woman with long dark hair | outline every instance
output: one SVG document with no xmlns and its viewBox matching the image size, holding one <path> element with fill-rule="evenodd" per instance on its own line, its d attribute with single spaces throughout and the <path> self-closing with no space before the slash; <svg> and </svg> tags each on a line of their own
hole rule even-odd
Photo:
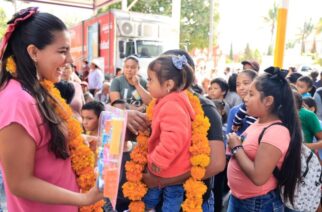
<svg viewBox="0 0 322 212">
<path fill-rule="evenodd" d="M 54 88 L 54 84 L 60 80 L 63 69 L 67 63 L 72 63 L 70 48 L 71 41 L 67 28 L 61 20 L 49 13 L 39 13 L 37 8 L 28 8 L 17 13 L 8 23 L 8 28 L 0 47 L 1 70 L 0 76 L 0 167 L 4 174 L 8 211 L 78 211 L 78 206 L 93 204 L 102 198 L 102 195 L 95 186 L 87 193 L 79 193 L 81 188 L 83 192 L 90 189 L 95 183 L 95 179 L 90 183 L 83 178 L 78 178 L 84 174 L 79 172 L 85 168 L 92 169 L 88 166 L 94 158 L 89 148 L 84 145 L 75 131 L 77 121 L 72 118 L 72 113 L 70 109 L 60 96 L 59 92 Z M 78 147 L 82 147 L 82 157 L 89 157 L 88 164 L 83 162 L 81 166 L 74 167 L 80 162 L 75 154 L 79 152 Z"/>
<path fill-rule="evenodd" d="M 233 157 L 229 162 L 228 169 L 228 180 L 232 194 L 229 202 L 228 211 L 284 211 L 284 206 L 279 195 L 278 188 L 284 188 L 283 197 L 293 203 L 295 187 L 301 173 L 301 147 L 302 141 L 300 124 L 292 91 L 288 83 L 285 78 L 286 74 L 277 68 L 272 67 L 265 70 L 265 74 L 255 79 L 245 99 L 245 103 L 247 107 L 247 113 L 258 118 L 256 122 L 248 127 L 242 135 L 243 140 L 234 133 L 228 135 L 228 145 Z M 273 175 L 273 171 L 277 166 L 280 171 L 278 182 Z M 260 139 L 260 135 L 266 127 L 263 135 Z"/>
</svg>

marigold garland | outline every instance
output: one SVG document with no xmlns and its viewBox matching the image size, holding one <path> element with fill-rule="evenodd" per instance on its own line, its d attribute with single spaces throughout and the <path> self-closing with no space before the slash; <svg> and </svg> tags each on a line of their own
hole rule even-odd
<svg viewBox="0 0 322 212">
<path fill-rule="evenodd" d="M 185 182 L 183 186 L 186 192 L 186 198 L 182 205 L 183 211 L 194 211 L 192 212 L 202 211 L 202 195 L 206 192 L 207 188 L 205 184 L 200 180 L 205 176 L 206 168 L 209 164 L 210 160 L 210 149 L 207 137 L 207 132 L 210 126 L 208 118 L 204 116 L 204 112 L 198 97 L 190 92 L 187 92 L 188 97 L 191 104 L 195 111 L 196 115 L 195 119 L 192 123 L 192 143 L 189 149 L 191 156 L 191 162 L 192 166 L 191 171 L 191 177 Z M 124 196 L 129 198 L 131 202 L 129 206 L 130 211 L 135 212 L 144 212 L 145 208 L 144 202 L 141 201 L 147 191 L 147 186 L 142 181 L 142 173 L 147 163 L 147 155 L 148 141 L 150 134 L 149 132 L 139 132 L 137 139 L 137 145 L 131 154 L 131 161 L 127 162 L 125 167 L 127 182 L 122 187 Z M 152 116 L 153 108 L 157 100 L 152 100 L 147 109 L 147 117 L 151 122 Z"/>
<path fill-rule="evenodd" d="M 58 90 L 54 86 L 53 82 L 46 80 L 40 82 L 42 86 L 55 100 L 55 101 L 51 99 L 49 100 L 55 110 L 56 114 L 60 117 L 62 121 L 66 123 L 68 128 L 68 144 L 71 155 L 71 159 L 72 167 L 76 175 L 77 179 L 77 183 L 81 190 L 81 192 L 85 192 L 91 189 L 95 184 L 96 180 L 96 176 L 94 172 L 94 165 L 95 161 L 94 154 L 90 149 L 84 142 L 82 135 L 81 137 L 82 129 L 80 123 L 73 117 L 73 113 L 70 107 L 61 96 Z M 104 201 L 100 201 L 95 204 L 90 206 L 81 207 L 79 211 L 84 212 L 103 211 L 102 206 L 104 205 Z"/>
<path fill-rule="evenodd" d="M 8 72 L 12 75 L 14 75 L 16 72 L 16 66 L 15 62 L 13 58 L 13 56 L 11 56 L 7 58 L 6 63 L 6 68 L 7 72 Z"/>
</svg>

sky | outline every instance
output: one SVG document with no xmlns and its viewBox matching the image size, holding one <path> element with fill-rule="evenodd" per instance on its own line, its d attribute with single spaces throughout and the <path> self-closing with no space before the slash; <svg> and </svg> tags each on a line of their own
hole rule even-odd
<svg viewBox="0 0 322 212">
<path fill-rule="evenodd" d="M 219 22 L 218 31 L 219 41 L 222 49 L 225 53 L 229 53 L 231 42 L 234 50 L 244 49 L 248 42 L 252 48 L 257 48 L 262 52 L 267 50 L 271 35 L 269 26 L 265 26 L 263 19 L 263 17 L 268 15 L 268 9 L 273 8 L 274 0 L 219 0 L 220 24 Z M 289 5 L 287 18 L 286 39 L 286 44 L 288 40 L 293 40 L 299 30 L 298 29 L 303 26 L 304 22 L 312 18 L 313 23 L 316 23 L 322 16 L 321 10 L 322 4 L 322 0 L 289 0 Z M 282 1 L 276 1 L 277 5 L 280 5 Z"/>
<path fill-rule="evenodd" d="M 218 37 L 220 48 L 224 54 L 229 54 L 230 46 L 232 43 L 234 52 L 243 51 L 243 50 L 248 42 L 252 49 L 256 48 L 263 52 L 267 51 L 267 47 L 270 40 L 270 27 L 264 24 L 263 17 L 267 15 L 269 9 L 273 7 L 274 0 L 217 0 L 220 8 L 216 8 L 220 14 L 220 23 L 216 26 L 215 26 Z M 289 0 L 289 5 L 287 21 L 286 38 L 286 44 L 288 40 L 294 40 L 299 28 L 303 25 L 304 22 L 312 18 L 313 23 L 317 23 L 318 19 L 322 17 L 321 8 L 322 4 L 322 0 Z M 39 6 L 41 11 L 44 11 L 52 13 L 63 19 L 70 19 L 79 21 L 90 17 L 93 13 L 93 11 L 84 9 L 79 9 L 68 7 L 55 6 L 44 4 L 30 3 L 29 6 Z M 4 8 L 7 14 L 10 18 L 13 13 L 13 8 L 11 4 L 3 0 L 0 0 L 0 7 Z M 25 6 L 18 0 L 18 9 Z M 276 1 L 278 5 L 282 1 Z"/>
</svg>

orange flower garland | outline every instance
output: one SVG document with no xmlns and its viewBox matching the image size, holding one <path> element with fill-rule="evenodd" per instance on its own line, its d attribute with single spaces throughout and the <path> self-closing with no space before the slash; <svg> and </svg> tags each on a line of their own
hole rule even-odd
<svg viewBox="0 0 322 212">
<path fill-rule="evenodd" d="M 15 62 L 13 58 L 13 56 L 11 56 L 7 58 L 6 63 L 6 69 L 11 75 L 15 75 L 16 71 L 16 66 Z"/>
<path fill-rule="evenodd" d="M 54 108 L 56 112 L 56 114 L 60 117 L 62 121 L 66 123 L 68 128 L 68 142 L 69 148 L 71 155 L 71 159 L 72 167 L 77 177 L 77 182 L 81 190 L 81 192 L 85 192 L 91 189 L 95 184 L 96 180 L 96 176 L 94 172 L 94 163 L 95 161 L 94 154 L 87 145 L 86 146 L 81 135 L 82 129 L 80 123 L 73 117 L 73 113 L 70 107 L 61 96 L 58 90 L 54 86 L 53 82 L 46 80 L 40 82 L 42 86 L 56 101 L 51 99 L 50 102 Z M 80 211 L 85 212 L 102 211 L 102 206 L 104 205 L 104 201 L 100 201 L 95 204 L 91 206 L 85 206 L 80 208 Z"/>
<path fill-rule="evenodd" d="M 204 112 L 199 101 L 198 97 L 189 92 L 187 92 L 188 97 L 191 104 L 195 111 L 196 115 L 195 119 L 192 123 L 192 143 L 189 150 L 191 154 L 191 162 L 192 166 L 191 171 L 191 176 L 183 185 L 186 192 L 186 199 L 182 205 L 183 211 L 202 211 L 202 195 L 206 192 L 207 188 L 201 180 L 205 176 L 206 168 L 209 164 L 210 160 L 210 149 L 207 137 L 207 132 L 210 126 L 208 118 L 204 116 Z M 147 155 L 148 141 L 150 134 L 149 132 L 139 132 L 137 139 L 137 145 L 131 154 L 131 161 L 127 162 L 125 167 L 127 182 L 122 186 L 123 190 L 124 196 L 129 198 L 131 202 L 129 206 L 130 211 L 135 212 L 144 212 L 145 208 L 144 202 L 142 200 L 147 191 L 147 186 L 142 181 L 142 173 L 147 163 Z M 150 121 L 152 120 L 152 116 L 153 108 L 157 100 L 152 100 L 152 101 L 147 108 L 147 116 Z"/>
</svg>

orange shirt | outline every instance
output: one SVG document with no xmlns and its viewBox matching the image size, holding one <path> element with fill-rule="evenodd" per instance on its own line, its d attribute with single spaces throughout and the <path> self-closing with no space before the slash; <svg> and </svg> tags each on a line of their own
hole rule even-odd
<svg viewBox="0 0 322 212">
<path fill-rule="evenodd" d="M 191 144 L 191 123 L 195 116 L 195 113 L 185 92 L 173 92 L 158 100 L 153 110 L 152 125 L 152 132 L 149 139 L 148 152 L 148 167 L 151 172 L 151 165 L 152 163 L 162 170 L 158 173 L 153 173 L 164 178 L 169 178 L 181 175 L 189 171 L 191 167 L 189 148 Z"/>
<path fill-rule="evenodd" d="M 228 177 L 228 184 L 231 190 L 232 194 L 236 197 L 240 199 L 245 199 L 266 194 L 277 187 L 277 182 L 273 175 L 271 176 L 265 184 L 261 186 L 257 186 L 247 177 L 239 166 L 235 158 L 233 156 L 229 161 L 227 173 Z M 286 127 L 279 125 L 273 125 L 266 130 L 262 138 L 261 143 L 267 143 L 273 145 L 281 151 L 282 155 L 277 164 L 278 168 L 280 168 L 284 160 L 285 155 L 288 149 L 290 142 L 290 135 L 288 130 Z M 257 150 L 259 146 L 258 141 L 259 136 L 263 129 L 276 121 L 260 124 L 256 121 L 255 123 L 249 126 L 243 134 L 245 137 L 243 144 L 242 143 L 245 152 L 252 161 L 255 159 Z"/>
</svg>

